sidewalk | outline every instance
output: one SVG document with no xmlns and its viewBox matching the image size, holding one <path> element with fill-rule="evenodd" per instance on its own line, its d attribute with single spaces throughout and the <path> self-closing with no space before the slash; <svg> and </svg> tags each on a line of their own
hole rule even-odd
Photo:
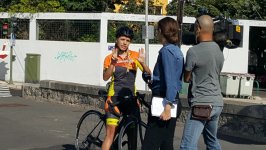
<svg viewBox="0 0 266 150">
<path fill-rule="evenodd" d="M 21 96 L 22 98 L 22 85 L 26 83 L 14 82 L 13 84 L 9 84 L 8 82 L 0 80 L 0 87 L 8 87 L 11 95 L 14 96 Z"/>
<path fill-rule="evenodd" d="M 6 81 L 0 80 L 0 85 L 2 86 L 6 86 L 13 89 L 22 89 L 22 85 L 26 83 L 17 82 L 13 82 L 13 84 L 10 84 Z"/>
<path fill-rule="evenodd" d="M 229 101 L 235 101 L 236 103 L 247 102 L 257 104 L 261 104 L 266 105 L 266 89 L 263 89 L 259 90 L 253 89 L 252 95 L 251 99 L 235 98 L 224 98 L 225 101 L 231 100 Z"/>
<path fill-rule="evenodd" d="M 227 101 L 238 103 L 246 102 L 251 103 L 258 104 L 262 104 L 266 105 L 266 89 L 262 89 L 258 90 L 257 89 L 253 89 L 253 95 L 251 99 L 235 98 L 228 98 L 224 97 L 224 100 Z M 10 88 L 10 90 L 11 94 L 15 94 L 17 96 L 22 96 L 22 93 L 18 91 L 21 91 L 23 85 L 28 85 L 33 83 L 12 82 L 14 83 L 12 84 L 10 84 L 6 81 L 4 81 L 0 80 L 0 86 L 5 86 Z M 20 95 L 17 95 L 18 94 Z"/>
<path fill-rule="evenodd" d="M 266 105 L 266 89 L 262 89 L 256 90 L 258 89 L 253 89 L 252 95 L 251 99 L 237 98 L 230 98 L 224 97 L 224 100 L 227 101 L 232 101 L 238 103 L 246 102 L 254 104 L 261 104 Z M 33 83 L 14 82 L 12 83 L 14 84 L 10 84 L 6 81 L 4 81 L 0 80 L 0 86 L 4 86 L 9 87 L 11 94 L 15 94 L 17 96 L 22 96 L 22 93 L 20 91 L 22 90 L 22 86 L 25 85 L 29 85 Z M 20 95 L 17 95 L 18 94 Z"/>
</svg>

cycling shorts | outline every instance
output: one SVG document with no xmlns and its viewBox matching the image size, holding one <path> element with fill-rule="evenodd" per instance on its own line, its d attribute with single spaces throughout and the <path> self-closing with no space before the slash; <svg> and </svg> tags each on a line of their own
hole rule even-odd
<svg viewBox="0 0 266 150">
<path fill-rule="evenodd" d="M 107 125 L 118 126 L 119 124 L 119 119 L 120 121 L 119 117 L 116 116 L 108 112 L 107 114 L 106 123 Z"/>
<path fill-rule="evenodd" d="M 118 126 L 120 118 L 117 114 L 121 115 L 119 114 L 121 114 L 119 109 L 118 106 L 114 106 L 113 109 L 109 106 L 109 103 L 112 103 L 117 101 L 117 98 L 109 96 L 108 97 L 105 103 L 105 110 L 107 118 L 106 120 L 106 124 L 109 125 Z"/>
<path fill-rule="evenodd" d="M 116 96 L 108 96 L 107 100 L 106 100 L 105 104 L 106 120 L 106 124 L 109 125 L 118 126 L 120 118 L 120 116 L 118 115 L 125 114 L 136 114 L 139 107 L 139 104 L 134 105 L 134 104 L 124 102 L 118 105 L 111 108 L 109 105 L 109 103 L 114 103 L 118 101 L 118 100 L 122 100 L 124 99 L 120 99 Z"/>
</svg>

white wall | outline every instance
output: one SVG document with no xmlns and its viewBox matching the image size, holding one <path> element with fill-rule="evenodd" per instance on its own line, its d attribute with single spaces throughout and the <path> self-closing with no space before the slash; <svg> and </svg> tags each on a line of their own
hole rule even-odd
<svg viewBox="0 0 266 150">
<path fill-rule="evenodd" d="M 77 13 L 73 14 L 61 13 L 48 13 L 44 14 L 20 14 L 20 17 L 30 18 L 30 40 L 16 40 L 16 44 L 14 48 L 14 54 L 17 56 L 13 66 L 13 81 L 18 82 L 24 82 L 25 74 L 25 59 L 27 53 L 41 54 L 40 77 L 41 80 L 54 80 L 94 85 L 104 85 L 107 83 L 102 80 L 103 61 L 106 55 L 111 53 L 108 49 L 108 45 L 114 45 L 114 43 L 107 43 L 107 24 L 108 20 L 141 21 L 145 21 L 145 15 L 121 14 L 100 13 L 92 14 L 87 13 L 81 14 Z M 94 19 L 101 20 L 101 35 L 99 43 L 83 42 L 73 42 L 51 41 L 42 41 L 36 40 L 36 19 Z M 266 21 L 256 21 L 240 20 L 240 25 L 244 25 L 243 47 L 235 49 L 226 49 L 223 51 L 225 60 L 223 72 L 247 73 L 248 61 L 248 48 L 249 26 L 266 26 Z M 157 58 L 158 52 L 162 45 L 158 44 L 149 44 L 149 65 L 152 70 Z M 6 75 L 0 79 L 9 81 L 10 72 L 5 70 L 10 68 L 9 65 L 9 57 L 4 59 L 0 59 L 0 63 L 5 62 L 5 68 L 1 68 L 2 73 L 6 71 Z M 139 70 L 136 84 L 138 89 L 145 89 L 145 86 L 141 78 L 140 70 Z M 130 49 L 137 50 L 142 47 L 145 48 L 145 44 L 133 44 L 130 45 Z M 149 21 L 155 21 L 155 22 L 164 17 L 165 16 L 149 16 Z M 189 23 L 193 23 L 196 18 L 188 17 L 184 17 L 184 22 Z M 185 57 L 187 51 L 190 46 L 182 45 L 181 48 Z M 9 18 L 8 14 L 4 13 L 0 18 Z M 5 40 L 0 38 L 0 48 Z M 9 51 L 10 45 L 7 48 Z M 177 17 L 173 16 L 171 17 L 175 18 Z"/>
<path fill-rule="evenodd" d="M 42 61 L 41 68 L 41 80 L 46 79 L 51 79 L 60 81 L 64 81 L 80 83 L 96 85 L 100 85 L 98 72 L 100 71 L 100 65 L 99 61 L 100 53 L 100 43 L 90 43 L 90 44 L 83 42 L 72 42 L 68 43 L 64 42 L 38 42 L 44 46 L 41 49 Z M 37 49 L 37 44 L 36 47 Z"/>
<path fill-rule="evenodd" d="M 99 74 L 101 66 L 100 57 L 100 43 L 73 42 L 67 42 L 45 41 L 38 41 L 32 42 L 25 40 L 17 40 L 16 45 L 14 48 L 14 53 L 16 56 L 16 61 L 13 62 L 13 81 L 24 82 L 25 68 L 25 59 L 27 54 L 40 54 L 41 59 L 40 62 L 40 80 L 44 80 L 48 79 L 62 81 L 81 83 L 87 84 L 98 85 L 100 84 L 100 79 Z M 2 60 L 8 63 L 6 66 L 9 70 L 9 58 L 8 56 L 6 59 Z M 8 71 L 5 77 L 6 80 L 9 80 L 9 71 Z M 10 50 L 9 46 L 7 50 Z"/>
</svg>

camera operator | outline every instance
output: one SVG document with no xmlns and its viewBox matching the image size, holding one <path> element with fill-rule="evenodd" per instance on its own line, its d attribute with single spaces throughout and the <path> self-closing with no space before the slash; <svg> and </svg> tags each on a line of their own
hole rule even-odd
<svg viewBox="0 0 266 150">
<path fill-rule="evenodd" d="M 199 138 L 202 133 L 203 137 L 206 144 L 206 149 L 216 150 L 220 150 L 221 147 L 217 138 L 217 130 L 219 117 L 222 111 L 223 107 L 223 98 L 221 94 L 219 79 L 219 75 L 222 69 L 224 61 L 224 56 L 217 43 L 213 41 L 214 23 L 212 18 L 208 15 L 202 15 L 197 18 L 195 25 L 195 32 L 196 40 L 198 44 L 190 48 L 187 53 L 186 58 L 185 68 L 184 81 L 190 83 L 189 88 L 188 100 L 191 107 L 190 111 L 187 118 L 184 128 L 183 135 L 180 147 L 181 150 L 196 150 Z"/>
</svg>

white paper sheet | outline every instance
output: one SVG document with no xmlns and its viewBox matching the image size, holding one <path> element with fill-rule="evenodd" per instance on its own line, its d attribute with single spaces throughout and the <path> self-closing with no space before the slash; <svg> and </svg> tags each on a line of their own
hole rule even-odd
<svg viewBox="0 0 266 150">
<path fill-rule="evenodd" d="M 157 97 L 153 97 L 152 100 L 151 110 L 152 116 L 156 116 L 159 117 L 163 111 L 166 104 L 166 100 L 163 99 L 165 98 Z M 176 117 L 177 109 L 177 104 L 175 103 L 173 103 L 173 105 L 171 109 L 171 117 L 175 118 Z"/>
</svg>

